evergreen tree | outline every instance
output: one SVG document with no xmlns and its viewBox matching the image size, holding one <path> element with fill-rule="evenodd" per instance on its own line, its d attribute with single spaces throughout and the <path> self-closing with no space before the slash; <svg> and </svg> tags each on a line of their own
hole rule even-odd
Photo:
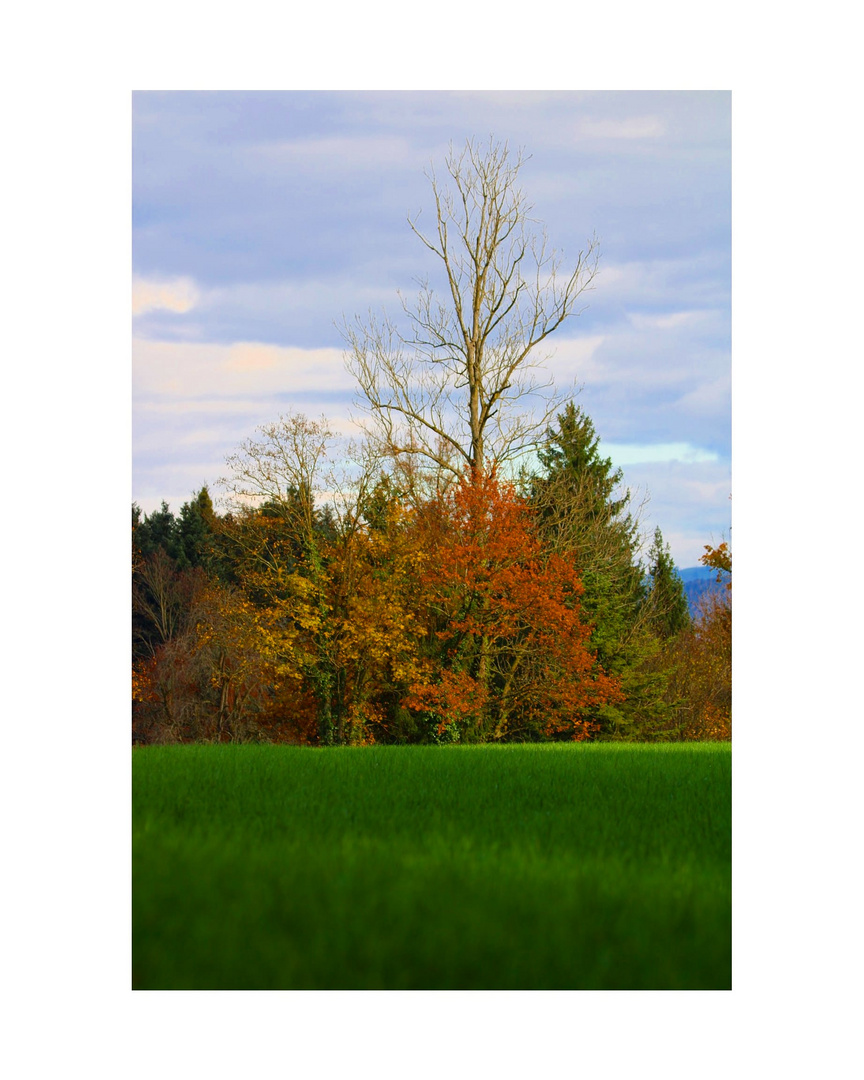
<svg viewBox="0 0 864 1080">
<path fill-rule="evenodd" d="M 583 528 L 588 519 L 599 518 L 605 524 L 626 516 L 630 498 L 627 491 L 614 498 L 623 479 L 622 469 L 614 469 L 611 459 L 600 457 L 599 440 L 592 421 L 582 409 L 570 402 L 557 418 L 557 429 L 548 429 L 545 442 L 537 452 L 545 471 L 545 484 L 555 481 L 573 495 L 578 495 L 583 508 Z"/>
<path fill-rule="evenodd" d="M 548 429 L 546 442 L 537 454 L 545 472 L 531 482 L 531 501 L 537 512 L 540 532 L 546 546 L 567 556 L 580 572 L 584 584 L 583 609 L 596 625 L 591 642 L 604 666 L 611 665 L 638 618 L 645 596 L 644 575 L 638 563 L 638 525 L 630 511 L 630 493 L 621 490 L 622 472 L 601 455 L 593 421 L 571 402 L 557 419 L 557 429 Z"/>
<path fill-rule="evenodd" d="M 206 564 L 211 551 L 213 535 L 217 522 L 217 518 L 207 486 L 205 484 L 191 501 L 183 504 L 175 531 L 176 562 L 181 570 L 191 566 L 201 566 Z"/>
<path fill-rule="evenodd" d="M 581 407 L 569 403 L 537 454 L 544 471 L 530 480 L 530 499 L 537 512 L 540 534 L 547 548 L 567 556 L 580 573 L 584 587 L 582 607 L 593 628 L 590 644 L 604 670 L 620 679 L 626 698 L 622 704 L 603 706 L 597 714 L 605 738 L 649 738 L 665 724 L 664 677 L 653 662 L 658 646 L 646 623 L 647 586 L 639 555 L 638 519 L 632 510 L 630 492 L 622 488 L 623 472 L 601 454 L 594 424 Z"/>
<path fill-rule="evenodd" d="M 203 578 L 204 566 L 209 554 L 212 534 L 217 520 L 209 494 L 205 485 L 191 501 L 183 505 L 177 518 L 163 499 L 159 510 L 145 516 L 137 504 L 132 503 L 133 549 L 133 658 L 138 659 L 153 654 L 158 647 L 176 635 L 188 620 L 193 597 Z"/>
<path fill-rule="evenodd" d="M 145 557 L 161 549 L 172 559 L 176 560 L 180 550 L 180 543 L 177 520 L 164 499 L 160 509 L 142 517 L 140 507 L 133 503 L 133 527 L 135 531 L 135 540 L 141 555 Z"/>
<path fill-rule="evenodd" d="M 664 543 L 661 530 L 657 526 L 649 555 L 651 585 L 648 600 L 649 619 L 654 631 L 664 641 L 673 638 L 690 626 L 691 621 L 683 582 L 674 564 L 669 545 Z"/>
<path fill-rule="evenodd" d="M 184 503 L 178 516 L 174 515 L 166 501 L 162 501 L 160 509 L 149 515 L 143 515 L 139 505 L 132 503 L 132 515 L 135 544 L 141 557 L 146 557 L 161 549 L 176 565 L 177 571 L 204 564 L 210 551 L 213 535 L 218 521 L 208 489 L 205 484 L 190 502 Z"/>
</svg>

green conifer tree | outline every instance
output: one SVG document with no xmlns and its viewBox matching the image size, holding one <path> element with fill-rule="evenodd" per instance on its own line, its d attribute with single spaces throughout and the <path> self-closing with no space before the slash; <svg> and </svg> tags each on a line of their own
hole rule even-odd
<svg viewBox="0 0 864 1080">
<path fill-rule="evenodd" d="M 664 641 L 670 640 L 689 627 L 691 620 L 683 582 L 674 564 L 669 545 L 664 543 L 661 529 L 657 526 L 649 553 L 649 562 L 651 581 L 648 603 L 649 620 L 654 631 Z"/>
<path fill-rule="evenodd" d="M 181 570 L 187 567 L 205 565 L 211 550 L 213 534 L 217 518 L 207 486 L 205 484 L 191 501 L 183 504 L 176 528 L 177 564 Z"/>
<path fill-rule="evenodd" d="M 648 628 L 646 609 L 648 594 L 645 569 L 640 563 L 638 516 L 632 509 L 630 492 L 622 487 L 623 471 L 602 455 L 594 424 L 581 407 L 569 403 L 537 454 L 544 471 L 529 481 L 530 499 L 537 511 L 539 528 L 545 545 L 571 559 L 581 574 L 584 587 L 582 606 L 588 621 L 594 622 L 591 645 L 604 669 L 620 679 L 627 698 L 623 704 L 599 708 L 595 718 L 601 725 L 601 738 L 645 739 L 662 730 L 666 720 L 665 679 L 653 661 L 660 645 Z"/>
<path fill-rule="evenodd" d="M 161 548 L 172 560 L 177 560 L 179 549 L 178 522 L 166 501 L 162 500 L 160 509 L 142 517 L 140 507 L 133 503 L 133 524 L 137 546 L 142 556 L 147 556 Z"/>
</svg>

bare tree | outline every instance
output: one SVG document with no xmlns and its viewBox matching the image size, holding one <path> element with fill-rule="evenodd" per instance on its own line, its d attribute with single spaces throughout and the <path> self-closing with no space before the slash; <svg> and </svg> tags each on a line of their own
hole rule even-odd
<svg viewBox="0 0 864 1080">
<path fill-rule="evenodd" d="M 530 216 L 531 208 L 516 180 L 524 161 L 521 151 L 512 159 L 507 144 L 490 139 L 487 145 L 470 139 L 459 153 L 452 146 L 445 162 L 447 176 L 442 184 L 433 170 L 429 174 L 437 217 L 430 236 L 420 230 L 419 214 L 408 222 L 417 236 L 440 261 L 444 284 L 443 297 L 424 279 L 415 302 L 401 301 L 408 328 L 404 332 L 385 315 L 346 323 L 342 331 L 350 350 L 346 364 L 358 381 L 363 397 L 358 403 L 370 413 L 372 431 L 389 455 L 418 455 L 435 467 L 455 474 L 467 465 L 476 470 L 514 457 L 531 446 L 562 402 L 551 391 L 551 381 L 537 375 L 545 357 L 536 356 L 535 348 L 577 311 L 577 302 L 596 277 L 599 256 L 596 238 L 589 241 L 572 268 L 564 270 L 561 256 L 549 247 L 545 231 Z"/>
<path fill-rule="evenodd" d="M 229 493 L 229 504 L 236 510 L 250 509 L 266 503 L 276 513 L 290 518 L 297 532 L 303 536 L 310 536 L 314 530 L 314 495 L 326 486 L 325 474 L 329 450 L 334 438 L 325 418 L 313 420 L 301 414 L 292 412 L 257 428 L 259 437 L 245 440 L 236 451 L 225 460 L 230 474 L 220 478 L 218 484 Z"/>
<path fill-rule="evenodd" d="M 266 506 L 270 512 L 289 521 L 298 536 L 308 540 L 314 536 L 318 514 L 325 508 L 341 532 L 350 532 L 357 525 L 378 465 L 378 459 L 371 445 L 339 438 L 324 415 L 317 420 L 293 411 L 257 428 L 257 437 L 245 440 L 225 461 L 230 473 L 217 482 L 226 491 L 228 507 L 241 512 Z"/>
<path fill-rule="evenodd" d="M 133 640 L 152 654 L 159 646 L 164 645 L 182 633 L 187 627 L 191 605 L 203 585 L 204 573 L 198 568 L 178 572 L 174 562 L 161 547 L 145 557 L 141 557 L 133 575 L 132 598 L 132 612 L 141 619 L 141 623 L 133 627 Z"/>
</svg>

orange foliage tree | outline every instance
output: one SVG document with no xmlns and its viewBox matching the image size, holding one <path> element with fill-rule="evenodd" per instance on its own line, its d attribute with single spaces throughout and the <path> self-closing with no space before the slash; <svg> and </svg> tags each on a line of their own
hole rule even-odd
<svg viewBox="0 0 864 1080">
<path fill-rule="evenodd" d="M 410 709 L 433 716 L 440 732 L 468 741 L 545 738 L 586 739 L 595 727 L 585 715 L 590 708 L 621 700 L 620 684 L 601 670 L 587 644 L 592 629 L 580 616 L 581 580 L 571 564 L 555 554 L 544 553 L 530 523 L 530 511 L 511 486 L 493 473 L 468 472 L 445 494 L 419 508 L 414 525 L 421 535 L 425 557 L 417 575 L 417 599 L 426 623 L 427 657 L 404 702 Z"/>
</svg>

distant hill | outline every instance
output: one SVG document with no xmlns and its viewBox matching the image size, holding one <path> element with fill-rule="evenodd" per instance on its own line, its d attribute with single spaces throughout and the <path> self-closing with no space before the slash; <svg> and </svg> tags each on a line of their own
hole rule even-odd
<svg viewBox="0 0 864 1080">
<path fill-rule="evenodd" d="M 721 583 L 716 582 L 717 571 L 709 567 L 698 566 L 678 570 L 683 583 L 691 615 L 697 614 L 700 599 L 708 592 L 722 592 L 725 588 L 725 583 L 729 575 L 723 574 L 724 579 Z"/>
</svg>

